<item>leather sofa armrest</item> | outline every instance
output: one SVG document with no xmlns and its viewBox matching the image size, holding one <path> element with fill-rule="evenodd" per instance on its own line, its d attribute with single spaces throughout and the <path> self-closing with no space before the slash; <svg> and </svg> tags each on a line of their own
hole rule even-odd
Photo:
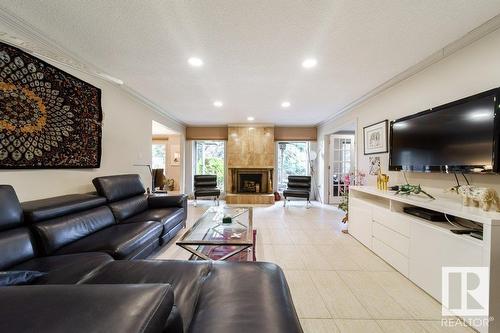
<svg viewBox="0 0 500 333">
<path fill-rule="evenodd" d="M 187 209 L 187 200 L 188 196 L 184 194 L 180 195 L 172 196 L 156 195 L 152 195 L 148 197 L 148 206 L 150 209 L 159 208 L 165 208 L 176 207 L 183 208 Z"/>
<path fill-rule="evenodd" d="M 99 332 L 144 332 L 151 333 L 163 331 L 169 315 L 173 308 L 174 296 L 171 286 L 167 284 L 118 284 L 116 285 L 40 285 L 5 287 L 0 287 L 0 312 L 2 316 L 0 327 L 1 332 Z"/>
</svg>

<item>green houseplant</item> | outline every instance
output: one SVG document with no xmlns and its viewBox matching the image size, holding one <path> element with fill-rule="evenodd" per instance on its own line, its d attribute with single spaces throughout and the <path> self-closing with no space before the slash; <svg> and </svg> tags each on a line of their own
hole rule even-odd
<svg viewBox="0 0 500 333">
<path fill-rule="evenodd" d="M 342 221 L 345 225 L 348 221 L 349 199 L 349 187 L 352 185 L 356 185 L 363 186 L 366 174 L 364 172 L 357 170 L 348 174 L 344 178 L 344 184 L 346 185 L 341 191 L 341 201 L 338 205 L 339 209 L 345 212 L 345 216 L 343 217 Z"/>
</svg>

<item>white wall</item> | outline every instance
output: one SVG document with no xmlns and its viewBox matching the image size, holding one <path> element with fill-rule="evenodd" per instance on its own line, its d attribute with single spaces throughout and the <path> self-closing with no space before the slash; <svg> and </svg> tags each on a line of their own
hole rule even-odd
<svg viewBox="0 0 500 333">
<path fill-rule="evenodd" d="M 369 156 L 363 156 L 363 141 L 362 131 L 363 127 L 385 119 L 393 120 L 408 115 L 412 114 L 468 96 L 500 86 L 500 30 L 497 30 L 477 41 L 385 91 L 369 99 L 359 106 L 347 113 L 319 127 L 318 136 L 318 144 L 322 151 L 318 160 L 319 179 L 321 183 L 321 193 L 326 197 L 325 161 L 327 157 L 326 135 L 334 132 L 350 122 L 357 121 L 357 143 L 358 169 L 368 172 L 368 166 Z M 411 183 L 419 183 L 425 186 L 443 189 L 455 185 L 454 175 L 410 173 L 408 178 Z M 469 177 L 475 185 L 491 186 L 500 191 L 500 177 L 493 175 L 473 175 Z M 403 180 L 400 172 L 389 172 L 390 184 L 400 184 Z M 381 157 L 382 172 L 388 172 L 388 154 L 372 155 Z M 376 176 L 372 176 L 367 178 L 370 184 L 374 184 Z"/>
<path fill-rule="evenodd" d="M 132 164 L 151 164 L 151 151 L 152 119 L 172 129 L 181 133 L 181 153 L 184 147 L 185 127 L 154 111 L 137 100 L 115 85 L 108 82 L 54 63 L 57 67 L 76 76 L 85 81 L 102 89 L 103 128 L 101 168 L 97 169 L 57 170 L 0 170 L 0 184 L 8 184 L 13 185 L 21 201 L 72 193 L 86 192 L 94 190 L 91 180 L 95 177 L 105 175 L 128 173 L 139 173 L 145 185 L 151 187 L 149 172 L 146 167 L 136 167 Z"/>
</svg>

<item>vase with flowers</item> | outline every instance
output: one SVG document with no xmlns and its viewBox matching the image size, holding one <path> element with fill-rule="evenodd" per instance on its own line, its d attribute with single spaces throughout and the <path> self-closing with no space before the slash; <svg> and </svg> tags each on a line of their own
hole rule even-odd
<svg viewBox="0 0 500 333">
<path fill-rule="evenodd" d="M 341 196 L 341 201 L 338 206 L 338 208 L 345 212 L 345 216 L 343 217 L 342 221 L 346 227 L 342 231 L 347 233 L 348 212 L 349 208 L 349 186 L 356 185 L 360 186 L 364 185 L 366 174 L 362 171 L 356 170 L 344 176 L 343 182 L 345 186 L 340 190 Z"/>
</svg>

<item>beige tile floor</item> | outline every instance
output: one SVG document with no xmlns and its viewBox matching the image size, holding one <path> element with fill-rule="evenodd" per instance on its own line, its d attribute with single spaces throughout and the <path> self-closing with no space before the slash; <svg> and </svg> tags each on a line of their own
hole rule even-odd
<svg viewBox="0 0 500 333">
<path fill-rule="evenodd" d="M 273 206 L 254 208 L 254 226 L 257 230 L 256 256 L 259 261 L 274 262 L 283 268 L 287 278 L 297 312 L 305 333 L 347 332 L 384 332 L 388 333 L 423 332 L 433 333 L 442 332 L 475 332 L 468 327 L 446 328 L 441 326 L 441 305 L 349 235 L 341 232 L 341 224 L 342 212 L 332 206 L 313 203 L 313 208 L 305 209 L 304 203 L 296 201 L 284 209 L 280 202 Z M 190 254 L 173 243 L 157 255 L 157 259 L 187 259 Z M 209 203 L 200 202 L 196 208 L 190 203 L 188 213 L 188 227 L 208 208 Z"/>
</svg>

